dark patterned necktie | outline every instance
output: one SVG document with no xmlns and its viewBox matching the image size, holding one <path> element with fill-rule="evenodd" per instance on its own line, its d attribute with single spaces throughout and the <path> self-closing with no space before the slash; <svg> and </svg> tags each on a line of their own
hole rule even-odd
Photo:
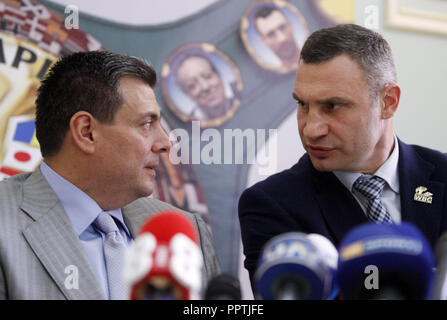
<svg viewBox="0 0 447 320">
<path fill-rule="evenodd" d="M 380 198 L 384 187 L 386 183 L 383 179 L 377 176 L 366 175 L 362 175 L 354 182 L 353 188 L 367 198 L 368 202 L 366 213 L 367 218 L 373 222 L 380 223 L 393 223 L 390 215 L 386 208 L 383 204 Z"/>
</svg>

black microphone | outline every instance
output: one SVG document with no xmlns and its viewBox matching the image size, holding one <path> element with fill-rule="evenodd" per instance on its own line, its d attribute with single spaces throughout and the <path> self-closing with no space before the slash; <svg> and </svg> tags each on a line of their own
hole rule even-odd
<svg viewBox="0 0 447 320">
<path fill-rule="evenodd" d="M 222 273 L 215 277 L 210 280 L 207 286 L 204 297 L 205 300 L 241 300 L 241 293 L 240 284 L 238 279 L 232 275 L 227 273 Z"/>
<path fill-rule="evenodd" d="M 438 240 L 435 247 L 435 257 L 437 265 L 437 269 L 435 273 L 435 282 L 434 289 L 432 295 L 432 300 L 447 300 L 447 289 L 446 285 L 447 275 L 447 232 L 444 232 Z"/>
</svg>

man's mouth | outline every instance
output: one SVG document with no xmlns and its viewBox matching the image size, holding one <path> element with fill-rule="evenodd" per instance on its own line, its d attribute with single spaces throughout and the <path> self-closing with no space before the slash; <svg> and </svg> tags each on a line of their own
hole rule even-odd
<svg viewBox="0 0 447 320">
<path fill-rule="evenodd" d="M 313 156 L 317 158 L 325 158 L 329 156 L 335 149 L 330 147 L 315 145 L 308 145 L 308 147 L 307 149 L 311 156 Z"/>
<path fill-rule="evenodd" d="M 151 163 L 147 165 L 146 166 L 145 168 L 155 169 L 157 168 L 159 164 L 158 162 L 153 162 L 155 163 Z"/>
<path fill-rule="evenodd" d="M 156 175 L 156 171 L 154 170 L 158 167 L 159 163 L 157 162 L 153 162 L 155 163 L 151 163 L 145 166 L 145 170 L 146 169 L 154 176 Z"/>
</svg>

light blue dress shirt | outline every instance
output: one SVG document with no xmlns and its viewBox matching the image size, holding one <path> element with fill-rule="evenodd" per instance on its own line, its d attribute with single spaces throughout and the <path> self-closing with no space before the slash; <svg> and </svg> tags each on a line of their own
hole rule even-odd
<svg viewBox="0 0 447 320">
<path fill-rule="evenodd" d="M 380 177 L 386 181 L 381 198 L 383 204 L 387 209 L 391 216 L 393 222 L 397 224 L 401 223 L 400 185 L 399 182 L 398 168 L 399 150 L 398 141 L 396 136 L 394 136 L 394 148 L 390 156 L 385 162 L 374 174 L 375 175 Z M 366 211 L 368 200 L 360 193 L 352 188 L 354 183 L 361 174 L 361 173 L 344 172 L 340 171 L 335 171 L 333 172 L 336 176 L 354 196 L 356 200 L 357 200 L 365 213 Z"/>
<path fill-rule="evenodd" d="M 109 294 L 108 281 L 103 247 L 105 239 L 105 235 L 94 228 L 92 224 L 100 213 L 103 211 L 96 202 L 85 193 L 74 185 L 62 177 L 52 169 L 44 162 L 41 162 L 40 169 L 42 174 L 58 197 L 64 209 L 67 214 L 78 237 L 92 269 L 103 291 L 106 298 L 109 299 Z M 109 211 L 105 211 L 113 217 L 120 231 L 128 246 L 132 240 L 131 235 L 124 221 L 121 209 Z"/>
</svg>

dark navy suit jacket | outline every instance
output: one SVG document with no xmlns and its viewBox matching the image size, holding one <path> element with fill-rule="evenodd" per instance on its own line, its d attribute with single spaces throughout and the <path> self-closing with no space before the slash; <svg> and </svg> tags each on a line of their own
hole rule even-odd
<svg viewBox="0 0 447 320">
<path fill-rule="evenodd" d="M 252 281 L 263 246 L 270 238 L 282 233 L 295 231 L 309 233 L 318 233 L 328 238 L 337 247 L 347 232 L 358 225 L 368 221 L 361 207 L 351 193 L 332 172 L 316 171 L 306 153 L 292 168 L 273 175 L 245 190 L 239 199 L 239 215 L 244 253 L 246 257 L 245 264 Z M 444 189 L 447 182 L 447 155 L 434 150 L 405 144 L 399 140 L 399 156 L 398 167 L 402 221 L 411 222 L 419 228 L 433 247 L 441 234 L 447 227 L 447 195 Z M 425 186 L 434 196 L 431 204 L 420 202 L 414 200 L 415 189 L 420 186 Z"/>
</svg>

